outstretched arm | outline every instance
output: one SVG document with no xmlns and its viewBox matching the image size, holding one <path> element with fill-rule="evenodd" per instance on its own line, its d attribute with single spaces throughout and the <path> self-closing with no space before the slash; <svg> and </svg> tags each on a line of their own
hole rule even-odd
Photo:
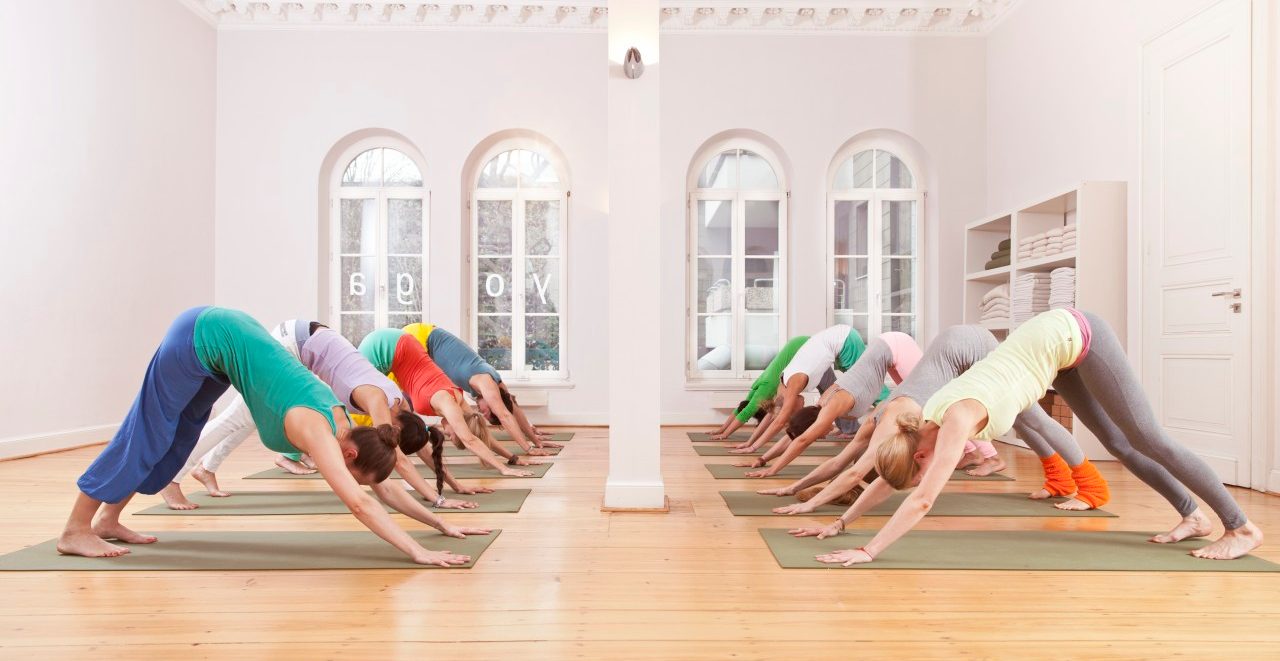
<svg viewBox="0 0 1280 661">
<path fill-rule="evenodd" d="M 768 461 L 780 453 L 780 458 L 772 465 L 762 470 L 745 474 L 749 477 L 767 478 L 774 475 L 799 457 L 808 446 L 825 435 L 831 428 L 836 418 L 849 410 L 854 404 L 854 398 L 848 393 L 841 390 L 827 404 L 823 405 L 815 422 L 803 433 L 786 446 L 784 450 L 779 449 L 783 444 L 779 443 L 763 455 L 762 459 Z"/>
<path fill-rule="evenodd" d="M 408 457 L 401 451 L 397 449 L 396 473 L 427 501 L 437 507 L 449 509 L 470 509 L 478 506 L 475 502 L 443 498 L 429 482 L 425 480 Z M 438 470 L 434 466 L 432 470 Z"/>
<path fill-rule="evenodd" d="M 524 433 L 533 443 L 536 447 L 543 448 L 563 448 L 562 444 L 547 441 L 543 440 L 541 432 L 531 423 L 519 402 L 514 402 L 512 413 L 516 418 L 521 429 Z"/>
<path fill-rule="evenodd" d="M 784 430 L 791 417 L 801 407 L 803 400 L 799 395 L 807 385 L 807 378 L 803 375 L 796 375 L 785 385 L 783 393 L 783 404 L 779 407 L 775 407 L 776 414 L 762 433 L 758 436 L 753 438 L 751 446 L 747 449 L 739 452 L 751 453 L 755 451 L 765 443 L 771 440 Z"/>
<path fill-rule="evenodd" d="M 849 509 L 828 526 L 817 528 L 798 528 L 790 530 L 790 534 L 799 537 L 815 536 L 819 539 L 835 536 L 844 531 L 847 524 L 856 520 L 880 504 L 896 491 L 882 478 L 876 478 L 858 498 Z"/>
<path fill-rule="evenodd" d="M 428 525 L 451 537 L 462 538 L 468 535 L 484 535 L 489 533 L 490 529 L 456 527 L 450 525 L 418 501 L 407 494 L 404 489 L 391 484 L 389 480 L 370 486 L 378 499 L 396 511 L 420 522 Z"/>
<path fill-rule="evenodd" d="M 524 432 L 514 414 L 508 410 L 501 398 L 500 390 L 496 382 L 487 374 L 472 377 L 472 385 L 479 391 L 479 395 L 486 401 L 502 427 L 525 453 L 533 455 L 542 455 L 546 452 L 534 449 L 529 439 L 525 436 Z"/>
<path fill-rule="evenodd" d="M 875 425 L 870 419 L 867 424 L 863 425 L 852 440 L 835 456 L 823 462 L 807 475 L 787 486 L 779 489 L 757 491 L 761 494 L 786 496 L 793 495 L 806 488 L 828 480 L 837 479 L 850 483 L 846 491 L 861 481 L 863 477 L 852 472 L 853 465 L 866 454 L 872 431 Z M 846 473 L 855 477 L 851 479 L 845 477 Z"/>
<path fill-rule="evenodd" d="M 481 462 L 490 466 L 504 475 L 516 477 L 527 477 L 533 474 L 529 471 L 518 471 L 511 468 L 503 461 L 498 459 L 486 444 L 472 433 L 467 426 L 465 418 L 458 402 L 446 391 L 439 391 L 432 397 L 432 403 L 436 411 L 440 412 L 449 423 L 454 433 L 467 449 L 479 458 Z"/>
</svg>

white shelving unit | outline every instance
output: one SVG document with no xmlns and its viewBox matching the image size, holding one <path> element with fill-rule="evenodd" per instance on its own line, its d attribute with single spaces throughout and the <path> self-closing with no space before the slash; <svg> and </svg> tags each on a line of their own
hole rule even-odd
<svg viewBox="0 0 1280 661">
<path fill-rule="evenodd" d="M 1126 283 L 1127 187 L 1126 182 L 1086 182 L 1073 189 L 1038 200 L 1014 210 L 970 223 L 965 228 L 964 323 L 984 325 L 1002 340 L 1015 325 L 1009 315 L 982 321 L 980 310 L 982 296 L 995 287 L 1008 284 L 1011 295 L 1010 308 L 1014 307 L 1013 294 L 1015 278 L 1026 273 L 1047 273 L 1062 267 L 1074 267 L 1076 271 L 1075 307 L 1096 314 L 1108 322 L 1123 343 L 1127 335 Z M 1076 226 L 1076 248 L 1068 252 L 1031 259 L 1018 260 L 1018 244 L 1021 239 L 1069 225 Z M 1109 457 L 1096 439 L 1077 419 L 1073 423 L 1073 434 L 1091 459 Z M 984 269 L 1001 240 L 1011 240 L 1011 265 L 993 269 Z M 1022 445 L 1012 434 L 1005 441 Z"/>
</svg>

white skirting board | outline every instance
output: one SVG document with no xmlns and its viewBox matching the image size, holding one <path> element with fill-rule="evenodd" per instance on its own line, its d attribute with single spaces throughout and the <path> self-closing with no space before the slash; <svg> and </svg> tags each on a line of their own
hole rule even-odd
<svg viewBox="0 0 1280 661">
<path fill-rule="evenodd" d="M 118 424 L 94 426 L 78 428 L 43 434 L 0 439 L 0 459 L 8 459 L 64 450 L 109 441 L 118 428 Z"/>
</svg>

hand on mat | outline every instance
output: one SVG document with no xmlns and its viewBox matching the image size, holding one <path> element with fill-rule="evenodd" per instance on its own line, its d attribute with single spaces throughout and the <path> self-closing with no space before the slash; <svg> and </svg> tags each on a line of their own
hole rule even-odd
<svg viewBox="0 0 1280 661">
<path fill-rule="evenodd" d="M 532 461 L 523 456 L 517 455 L 514 457 L 515 465 L 522 466 L 527 466 L 538 465 L 544 462 Z"/>
<path fill-rule="evenodd" d="M 470 556 L 460 555 L 442 551 L 426 551 L 413 558 L 415 564 L 430 565 L 436 565 L 446 567 L 453 565 L 461 565 L 470 562 Z"/>
<path fill-rule="evenodd" d="M 473 509 L 479 506 L 475 501 L 469 501 L 454 499 L 445 499 L 442 504 L 437 508 L 442 509 Z"/>
<path fill-rule="evenodd" d="M 810 505 L 810 500 L 802 503 L 795 503 L 788 505 L 775 508 L 772 510 L 775 514 L 788 515 L 812 513 L 816 508 Z"/>
<path fill-rule="evenodd" d="M 547 456 L 550 454 L 547 450 L 537 447 L 531 447 L 526 453 L 526 455 L 531 456 Z"/>
<path fill-rule="evenodd" d="M 745 476 L 749 478 L 766 478 L 771 477 L 777 473 L 776 468 L 766 468 L 763 470 L 751 471 L 746 473 Z"/>
<path fill-rule="evenodd" d="M 743 461 L 735 462 L 733 465 L 737 467 L 758 468 L 763 468 L 768 464 L 758 457 L 754 459 L 749 461 Z"/>
<path fill-rule="evenodd" d="M 505 468 L 500 471 L 502 475 L 509 477 L 530 477 L 534 474 L 532 471 L 522 470 L 517 470 Z"/>
<path fill-rule="evenodd" d="M 560 449 L 564 448 L 564 444 L 547 441 L 543 441 L 538 443 L 537 447 L 541 448 L 554 449 Z"/>
<path fill-rule="evenodd" d="M 469 535 L 490 535 L 491 529 L 485 528 L 463 527 L 449 527 L 442 531 L 446 536 L 457 538 L 464 538 Z"/>
<path fill-rule="evenodd" d="M 752 443 L 749 441 L 745 441 L 732 446 L 732 448 L 738 450 L 744 450 L 753 451 Z M 727 436 L 726 439 L 716 439 L 719 440 L 727 440 Z"/>
<path fill-rule="evenodd" d="M 721 432 L 719 433 L 713 432 L 709 434 L 709 439 L 717 441 L 723 440 L 727 440 L 729 438 L 729 434 Z"/>
<path fill-rule="evenodd" d="M 763 495 L 782 496 L 790 496 L 794 495 L 794 490 L 790 487 L 780 487 L 776 488 L 757 490 L 757 494 Z"/>
<path fill-rule="evenodd" d="M 460 495 L 472 495 L 486 493 L 494 493 L 494 489 L 492 488 L 480 486 L 461 486 L 454 492 Z"/>
<path fill-rule="evenodd" d="M 847 567 L 856 564 L 860 564 L 872 562 L 873 560 L 869 553 L 861 549 L 849 549 L 815 556 L 818 561 L 831 564 L 840 563 Z"/>
<path fill-rule="evenodd" d="M 817 537 L 819 540 L 839 535 L 841 532 L 841 527 L 838 522 L 824 527 L 815 527 L 797 528 L 787 531 L 795 537 Z"/>
</svg>

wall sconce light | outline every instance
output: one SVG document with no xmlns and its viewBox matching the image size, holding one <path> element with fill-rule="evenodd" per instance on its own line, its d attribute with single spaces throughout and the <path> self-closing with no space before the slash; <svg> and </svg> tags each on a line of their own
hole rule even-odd
<svg viewBox="0 0 1280 661">
<path fill-rule="evenodd" d="M 628 49 L 625 55 L 623 66 L 623 71 L 627 78 L 632 79 L 638 79 L 644 73 L 644 65 L 640 53 L 636 48 L 633 47 Z"/>
</svg>

